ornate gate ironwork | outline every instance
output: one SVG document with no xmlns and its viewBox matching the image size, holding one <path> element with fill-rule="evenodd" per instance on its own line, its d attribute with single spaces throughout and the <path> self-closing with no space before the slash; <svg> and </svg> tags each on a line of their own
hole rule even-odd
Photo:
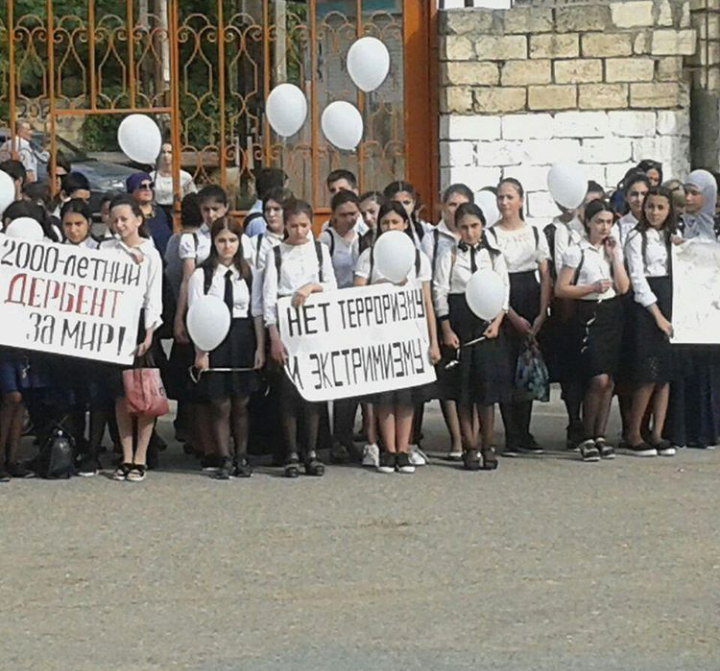
<svg viewBox="0 0 720 671">
<path fill-rule="evenodd" d="M 433 160 L 436 151 L 432 61 L 434 57 L 433 9 L 423 0 L 198 0 L 192 3 L 171 0 L 7 0 L 0 12 L 0 115 L 14 136 L 15 119 L 25 116 L 46 130 L 52 157 L 57 147 L 56 133 L 82 137 L 83 144 L 96 151 L 115 151 L 115 130 L 125 113 L 140 112 L 154 115 L 174 147 L 175 170 L 188 169 L 200 182 L 215 181 L 228 188 L 236 208 L 243 209 L 253 201 L 253 174 L 260 166 L 281 166 L 289 175 L 289 187 L 321 211 L 328 206 L 323 177 L 334 168 L 345 167 L 357 172 L 363 188 L 380 188 L 392 179 L 413 178 L 428 202 L 436 193 Z M 391 73 L 379 91 L 364 96 L 352 86 L 344 61 L 351 42 L 363 34 L 381 38 L 391 51 Z M 273 86 L 283 82 L 295 83 L 308 95 L 310 119 L 298 135 L 286 141 L 271 132 L 264 114 L 264 100 Z M 356 102 L 367 124 L 363 142 L 356 153 L 340 152 L 324 140 L 318 124 L 323 108 L 335 99 Z"/>
</svg>

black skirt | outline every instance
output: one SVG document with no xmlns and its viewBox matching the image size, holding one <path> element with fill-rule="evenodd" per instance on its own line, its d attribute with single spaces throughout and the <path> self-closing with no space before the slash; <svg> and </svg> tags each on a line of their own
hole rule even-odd
<svg viewBox="0 0 720 671">
<path fill-rule="evenodd" d="M 638 303 L 634 303 L 630 321 L 627 326 L 630 333 L 628 350 L 630 355 L 631 379 L 636 384 L 648 383 L 663 384 L 673 380 L 675 366 L 673 349 L 669 339 L 657 326 L 654 318 L 649 311 Z M 648 278 L 648 283 L 657 299 L 657 307 L 668 321 L 672 321 L 672 279 L 666 276 Z"/>
<path fill-rule="evenodd" d="M 552 303 L 550 314 L 538 336 L 538 341 L 550 375 L 550 382 L 560 382 L 571 381 L 577 377 L 578 362 L 577 357 L 573 356 L 574 349 L 575 317 L 575 300 L 555 298 Z"/>
<path fill-rule="evenodd" d="M 510 290 L 509 303 L 511 308 L 520 316 L 532 324 L 539 314 L 541 290 L 535 271 L 509 273 Z M 506 338 L 506 346 L 509 365 L 513 381 L 517 367 L 517 360 L 525 342 L 526 337 L 518 332 L 512 325 L 509 319 L 504 319 L 503 327 Z"/>
<path fill-rule="evenodd" d="M 213 351 L 209 355 L 210 368 L 245 368 L 252 369 L 255 361 L 256 341 L 253 319 L 247 318 L 233 318 L 228 335 L 222 343 Z M 202 374 L 196 388 L 197 400 L 209 400 L 250 395 L 259 388 L 257 372 L 252 370 L 241 372 L 209 372 Z"/>
<path fill-rule="evenodd" d="M 624 306 L 620 296 L 604 301 L 578 300 L 576 307 L 577 320 L 576 324 L 575 349 L 578 357 L 580 374 L 586 379 L 605 374 L 615 378 L 619 369 L 623 342 Z"/>
<path fill-rule="evenodd" d="M 453 399 L 464 405 L 476 404 L 486 406 L 512 400 L 512 374 L 509 362 L 505 335 L 502 330 L 497 338 L 483 341 L 460 350 L 459 364 L 450 371 L 454 385 Z M 489 324 L 478 318 L 469 307 L 464 294 L 451 294 L 449 298 L 449 314 L 451 327 L 460 341 L 461 345 L 481 337 Z"/>
</svg>

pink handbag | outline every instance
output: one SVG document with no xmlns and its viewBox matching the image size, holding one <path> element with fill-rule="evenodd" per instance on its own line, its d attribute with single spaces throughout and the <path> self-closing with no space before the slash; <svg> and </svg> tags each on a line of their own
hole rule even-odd
<svg viewBox="0 0 720 671">
<path fill-rule="evenodd" d="M 167 414 L 169 410 L 168 401 L 158 368 L 134 368 L 123 371 L 123 385 L 129 414 L 151 417 L 157 417 Z"/>
</svg>

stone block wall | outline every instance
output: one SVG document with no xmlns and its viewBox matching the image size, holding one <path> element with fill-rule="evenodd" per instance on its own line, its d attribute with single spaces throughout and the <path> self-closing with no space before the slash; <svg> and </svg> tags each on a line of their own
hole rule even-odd
<svg viewBox="0 0 720 671">
<path fill-rule="evenodd" d="M 528 193 L 528 219 L 542 224 L 558 212 L 546 189 L 546 172 L 553 162 L 564 159 L 582 162 L 588 177 L 611 189 L 628 169 L 643 157 L 663 161 L 667 177 L 688 174 L 690 150 L 690 80 L 685 61 L 696 52 L 696 31 L 691 25 L 689 1 L 630 0 L 581 6 L 517 7 L 506 10 L 470 9 L 448 10 L 440 13 L 440 143 L 441 185 L 461 180 L 476 189 L 498 182 L 503 175 L 520 178 Z"/>
</svg>

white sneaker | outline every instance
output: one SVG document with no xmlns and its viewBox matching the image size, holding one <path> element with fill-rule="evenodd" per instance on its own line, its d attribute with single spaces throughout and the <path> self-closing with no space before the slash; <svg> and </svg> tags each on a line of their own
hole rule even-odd
<svg viewBox="0 0 720 671">
<path fill-rule="evenodd" d="M 427 465 L 429 460 L 427 456 L 420 448 L 417 444 L 411 444 L 409 450 L 409 460 L 411 465 L 416 466 L 422 466 Z"/>
<path fill-rule="evenodd" d="M 379 466 L 380 458 L 380 453 L 378 445 L 373 443 L 374 444 L 366 444 L 363 449 L 362 458 L 362 466 L 376 468 Z"/>
</svg>

